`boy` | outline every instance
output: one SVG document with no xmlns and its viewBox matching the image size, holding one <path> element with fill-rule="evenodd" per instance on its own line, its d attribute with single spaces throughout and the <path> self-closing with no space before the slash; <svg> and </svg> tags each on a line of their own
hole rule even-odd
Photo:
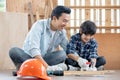
<svg viewBox="0 0 120 80">
<path fill-rule="evenodd" d="M 106 62 L 103 56 L 101 57 L 99 57 L 97 51 L 98 45 L 95 39 L 94 40 L 94 36 L 96 33 L 96 28 L 97 28 L 95 24 L 94 23 L 94 22 L 88 20 L 84 22 L 83 22 L 80 27 L 79 33 L 76 34 L 72 36 L 68 45 L 67 46 L 67 50 L 66 52 L 68 57 L 65 62 L 67 65 L 71 65 L 75 67 L 80 67 L 82 71 L 83 70 L 87 70 L 96 71 L 98 68 L 98 70 L 101 69 L 101 68 Z M 90 65 L 87 63 L 90 62 Z"/>
</svg>

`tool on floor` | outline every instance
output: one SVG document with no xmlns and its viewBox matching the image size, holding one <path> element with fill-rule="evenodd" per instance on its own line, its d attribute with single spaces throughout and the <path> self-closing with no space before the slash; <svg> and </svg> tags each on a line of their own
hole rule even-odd
<svg viewBox="0 0 120 80">
<path fill-rule="evenodd" d="M 91 66 L 93 69 L 94 65 L 94 62 L 91 58 Z"/>
<path fill-rule="evenodd" d="M 12 74 L 13 76 L 17 76 L 17 71 L 13 71 Z"/>
</svg>

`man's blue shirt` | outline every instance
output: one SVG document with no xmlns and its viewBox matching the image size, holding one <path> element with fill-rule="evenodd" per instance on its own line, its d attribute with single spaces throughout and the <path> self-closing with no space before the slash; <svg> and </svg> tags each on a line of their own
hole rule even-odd
<svg viewBox="0 0 120 80">
<path fill-rule="evenodd" d="M 52 33 L 50 27 L 50 25 L 51 19 L 43 19 L 45 20 L 40 20 L 34 23 L 31 29 L 27 35 L 27 36 L 24 42 L 23 49 L 26 53 L 32 57 L 36 56 L 37 55 L 41 55 L 43 56 L 49 52 L 55 51 L 55 49 L 60 45 L 66 52 L 66 48 L 68 41 L 66 35 L 66 31 L 64 29 L 61 31 L 56 31 L 57 35 L 56 34 L 54 40 L 50 40 L 52 39 Z M 51 42 L 51 41 L 53 41 L 52 45 Z"/>
</svg>

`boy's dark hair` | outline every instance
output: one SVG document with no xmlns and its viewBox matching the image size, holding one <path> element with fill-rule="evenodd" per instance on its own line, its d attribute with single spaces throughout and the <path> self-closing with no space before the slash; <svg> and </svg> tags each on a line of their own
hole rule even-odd
<svg viewBox="0 0 120 80">
<path fill-rule="evenodd" d="M 96 32 L 97 27 L 96 27 L 95 23 L 89 20 L 88 20 L 84 22 L 83 22 L 80 27 L 81 31 L 81 34 L 90 35 L 94 35 Z"/>
<path fill-rule="evenodd" d="M 58 20 L 59 18 L 60 17 L 62 13 L 70 14 L 71 13 L 71 9 L 67 7 L 63 6 L 58 6 L 54 8 L 51 14 L 51 20 L 53 19 L 53 15 L 54 17 L 55 15 Z"/>
</svg>

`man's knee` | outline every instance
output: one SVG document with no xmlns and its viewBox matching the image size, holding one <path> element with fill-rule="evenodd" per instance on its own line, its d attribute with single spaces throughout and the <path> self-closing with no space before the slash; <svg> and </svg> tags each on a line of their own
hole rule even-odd
<svg viewBox="0 0 120 80">
<path fill-rule="evenodd" d="M 45 61 L 50 65 L 54 65 L 64 62 L 66 58 L 66 53 L 65 52 L 60 50 L 61 51 L 55 51 L 51 53 L 46 55 L 44 58 Z"/>
<path fill-rule="evenodd" d="M 14 47 L 10 49 L 9 52 L 9 56 L 12 57 L 16 55 L 16 52 L 18 48 L 16 47 Z"/>
<path fill-rule="evenodd" d="M 63 50 L 59 51 L 58 52 L 60 57 L 64 58 L 63 59 L 64 61 L 67 57 L 65 51 L 61 51 Z"/>
</svg>

